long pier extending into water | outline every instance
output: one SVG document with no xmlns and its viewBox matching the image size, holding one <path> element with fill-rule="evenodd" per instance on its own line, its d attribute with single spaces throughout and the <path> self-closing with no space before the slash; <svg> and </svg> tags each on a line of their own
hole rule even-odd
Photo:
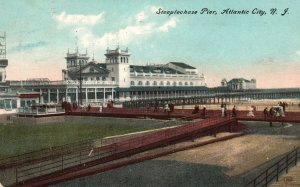
<svg viewBox="0 0 300 187">
<path fill-rule="evenodd" d="M 137 99 L 129 101 L 125 101 L 123 104 L 124 107 L 143 107 L 149 105 L 153 106 L 158 105 L 162 105 L 165 103 L 172 103 L 176 105 L 182 105 L 205 104 L 232 103 L 246 101 L 255 100 L 278 99 L 300 99 L 300 88 L 292 88 L 270 89 L 264 89 L 242 90 L 236 91 L 224 89 L 215 89 L 211 88 L 211 89 L 200 91 L 183 91 L 176 94 L 172 93 L 161 93 L 158 91 L 154 91 L 150 92 L 144 97 L 138 97 Z"/>
</svg>

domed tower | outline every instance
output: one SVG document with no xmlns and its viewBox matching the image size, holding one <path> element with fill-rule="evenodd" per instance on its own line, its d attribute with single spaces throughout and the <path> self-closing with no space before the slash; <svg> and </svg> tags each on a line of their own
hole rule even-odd
<svg viewBox="0 0 300 187">
<path fill-rule="evenodd" d="M 78 52 L 78 48 L 75 53 L 70 53 L 68 49 L 67 56 L 65 57 L 67 65 L 67 70 L 63 70 L 63 75 L 65 80 L 70 79 L 72 79 L 73 76 L 72 75 L 76 74 L 76 73 L 80 68 L 81 67 L 85 66 L 88 62 L 89 58 L 87 55 L 87 50 L 85 54 L 82 54 Z"/>
<path fill-rule="evenodd" d="M 107 49 L 106 52 L 105 57 L 106 55 L 106 67 L 110 72 L 109 76 L 111 80 L 111 81 L 115 81 L 120 85 L 118 86 L 122 88 L 126 88 L 130 87 L 130 66 L 129 59 L 130 55 L 128 49 L 122 50 L 118 47 L 114 50 Z"/>
<path fill-rule="evenodd" d="M 5 33 L 2 35 L 0 35 L 0 83 L 2 83 L 6 82 L 6 68 L 8 64 L 8 60 L 6 58 L 6 35 Z"/>
<path fill-rule="evenodd" d="M 223 87 L 227 87 L 227 81 L 224 77 L 221 82 L 221 86 Z"/>
</svg>

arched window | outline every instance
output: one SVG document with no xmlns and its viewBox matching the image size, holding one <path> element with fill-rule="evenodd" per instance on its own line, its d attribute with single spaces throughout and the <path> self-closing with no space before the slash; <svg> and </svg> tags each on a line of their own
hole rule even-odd
<svg viewBox="0 0 300 187">
<path fill-rule="evenodd" d="M 190 82 L 190 85 L 193 86 L 193 82 Z"/>
<path fill-rule="evenodd" d="M 157 85 L 157 81 L 154 81 L 153 84 L 155 87 Z"/>
<path fill-rule="evenodd" d="M 92 66 L 90 69 L 91 74 L 92 73 L 94 72 L 94 68 Z"/>
<path fill-rule="evenodd" d="M 178 84 L 175 82 L 173 82 L 173 86 L 176 86 Z"/>
<path fill-rule="evenodd" d="M 146 81 L 146 85 L 150 85 L 150 82 L 148 81 Z"/>
<path fill-rule="evenodd" d="M 182 86 L 182 82 L 179 82 L 179 86 Z"/>
<path fill-rule="evenodd" d="M 168 80 L 167 82 L 167 86 L 170 86 L 170 82 Z"/>
<path fill-rule="evenodd" d="M 160 81 L 160 85 L 164 85 L 164 82 L 162 81 Z"/>
<path fill-rule="evenodd" d="M 188 84 L 188 82 L 185 82 L 186 87 Z"/>
<path fill-rule="evenodd" d="M 143 84 L 142 81 L 139 81 L 138 84 L 140 86 L 144 85 Z"/>
<path fill-rule="evenodd" d="M 134 81 L 131 81 L 131 86 L 134 86 L 135 85 Z"/>
</svg>

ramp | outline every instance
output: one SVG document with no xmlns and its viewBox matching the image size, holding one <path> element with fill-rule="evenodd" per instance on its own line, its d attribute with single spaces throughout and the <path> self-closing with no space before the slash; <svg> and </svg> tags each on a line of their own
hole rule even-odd
<svg viewBox="0 0 300 187">
<path fill-rule="evenodd" d="M 83 150 L 74 154 L 66 155 L 56 158 L 44 160 L 34 164 L 25 164 L 16 168 L 16 183 L 12 186 L 37 186 L 53 184 L 61 181 L 81 176 L 80 173 L 98 165 L 124 158 L 149 150 L 159 147 L 161 147 L 208 134 L 215 134 L 220 131 L 231 131 L 232 126 L 236 124 L 236 119 L 232 118 L 220 118 L 216 119 L 207 119 L 202 121 L 190 123 L 190 124 L 153 133 L 145 136 L 139 137 L 113 144 L 88 150 Z"/>
</svg>

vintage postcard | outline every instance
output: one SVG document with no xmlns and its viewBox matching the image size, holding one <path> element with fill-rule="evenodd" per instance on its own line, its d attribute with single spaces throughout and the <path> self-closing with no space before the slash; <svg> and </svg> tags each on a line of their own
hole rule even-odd
<svg viewBox="0 0 300 187">
<path fill-rule="evenodd" d="M 300 186 L 300 169 L 297 165 L 300 155 L 300 41 L 299 35 L 300 1 L 295 0 L 273 1 L 216 0 L 170 1 L 156 0 L 152 1 L 122 0 L 111 1 L 105 0 L 49 0 L 1 0 L 0 43 L 0 186 L 187 186 L 203 187 L 234 186 Z"/>
</svg>

